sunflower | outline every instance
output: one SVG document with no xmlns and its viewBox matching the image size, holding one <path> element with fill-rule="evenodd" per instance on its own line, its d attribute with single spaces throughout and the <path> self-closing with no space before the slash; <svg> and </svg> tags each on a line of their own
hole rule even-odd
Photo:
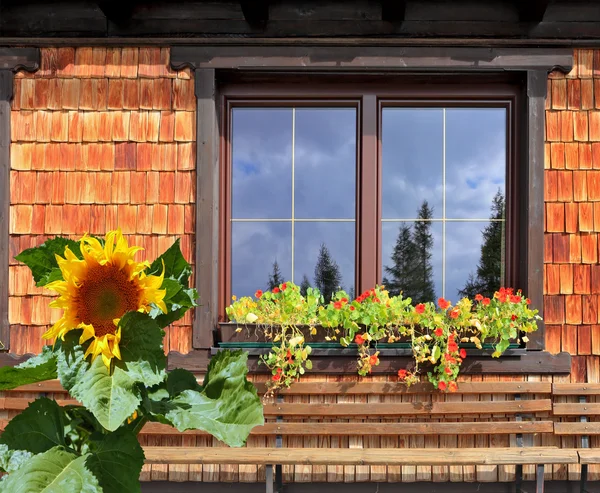
<svg viewBox="0 0 600 493">
<path fill-rule="evenodd" d="M 83 259 L 79 259 L 67 246 L 63 257 L 56 255 L 56 259 L 64 280 L 51 282 L 45 287 L 57 292 L 60 296 L 50 304 L 51 307 L 64 310 L 62 317 L 42 336 L 46 339 L 63 338 L 70 330 L 83 329 L 79 344 L 92 339 L 85 356 L 92 355 L 92 360 L 101 355 L 105 365 L 109 368 L 113 357 L 121 359 L 119 344 L 121 337 L 120 319 L 126 313 L 132 311 L 149 312 L 153 303 L 166 313 L 167 309 L 164 302 L 165 290 L 160 290 L 164 277 L 164 264 L 161 276 L 147 275 L 143 272 L 150 264 L 146 261 L 137 263 L 132 257 L 143 248 L 134 246 L 130 247 L 120 230 L 108 232 L 103 246 L 98 239 L 85 235 L 80 241 L 80 248 Z"/>
</svg>

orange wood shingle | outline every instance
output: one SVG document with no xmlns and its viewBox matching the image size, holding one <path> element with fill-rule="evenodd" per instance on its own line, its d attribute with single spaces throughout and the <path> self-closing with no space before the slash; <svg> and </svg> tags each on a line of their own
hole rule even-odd
<svg viewBox="0 0 600 493">
<path fill-rule="evenodd" d="M 36 172 L 35 193 L 35 203 L 40 204 L 49 204 L 51 201 L 51 195 L 53 179 L 56 172 Z"/>
<path fill-rule="evenodd" d="M 573 141 L 574 135 L 574 131 L 573 112 L 569 111 L 560 111 L 559 116 L 560 136 L 562 142 L 569 142 Z"/>
<path fill-rule="evenodd" d="M 112 197 L 111 202 L 114 204 L 125 204 L 130 203 L 130 172 L 126 171 L 117 171 L 113 173 L 112 180 Z"/>
<path fill-rule="evenodd" d="M 75 49 L 70 47 L 62 47 L 57 50 L 56 70 L 56 74 L 59 78 L 70 77 L 74 76 Z"/>
<path fill-rule="evenodd" d="M 196 167 L 195 158 L 196 160 L 196 144 L 193 142 L 189 143 L 177 143 L 177 170 L 194 170 Z"/>
<path fill-rule="evenodd" d="M 74 73 L 75 77 L 83 78 L 87 78 L 91 77 L 92 68 L 93 64 L 93 52 L 91 47 L 78 47 L 75 52 L 75 62 Z"/>
<path fill-rule="evenodd" d="M 108 85 L 107 108 L 110 110 L 119 110 L 123 109 L 124 103 L 124 87 L 125 81 L 121 79 L 109 79 Z"/>
<path fill-rule="evenodd" d="M 168 206 L 167 233 L 177 235 L 182 235 L 184 231 L 184 206 L 177 204 L 172 204 Z"/>
<path fill-rule="evenodd" d="M 563 324 L 565 320 L 565 296 L 544 296 L 544 318 L 546 324 Z"/>
<path fill-rule="evenodd" d="M 36 140 L 36 134 L 34 112 L 32 111 L 13 111 L 11 114 L 11 139 L 13 142 L 20 141 L 28 141 L 32 142 Z"/>
<path fill-rule="evenodd" d="M 175 132 L 174 139 L 175 141 L 190 142 L 195 139 L 195 113 L 187 111 L 175 111 Z M 563 151 L 563 169 L 564 167 L 564 144 L 557 144 L 563 146 L 562 153 Z M 554 156 L 553 154 L 552 159 L 554 168 Z"/>
<path fill-rule="evenodd" d="M 589 111 L 589 141 L 600 141 L 600 109 L 595 111 Z"/>
<path fill-rule="evenodd" d="M 142 172 L 131 172 L 131 204 L 144 204 L 146 200 L 146 173 Z"/>
<path fill-rule="evenodd" d="M 113 141 L 127 141 L 129 138 L 129 130 L 130 112 L 126 111 L 111 111 L 112 123 L 112 133 Z"/>
<path fill-rule="evenodd" d="M 140 102 L 139 100 L 140 109 L 151 110 L 153 109 L 153 94 L 154 88 L 152 79 L 139 79 L 140 89 Z"/>
<path fill-rule="evenodd" d="M 153 206 L 149 205 L 140 204 L 137 209 L 137 233 L 144 234 L 149 234 L 152 232 L 153 214 Z M 145 189 L 145 183 L 144 186 Z"/>
<path fill-rule="evenodd" d="M 146 138 L 147 118 L 148 112 L 144 111 L 132 111 L 130 117 L 129 140 L 136 142 L 145 142 Z"/>
<path fill-rule="evenodd" d="M 46 111 L 35 111 L 34 114 L 36 133 L 36 142 L 50 142 L 53 128 L 53 114 L 56 112 Z"/>
<path fill-rule="evenodd" d="M 591 291 L 590 277 L 591 273 L 591 265 L 573 265 L 573 286 L 575 294 L 589 294 Z"/>
<path fill-rule="evenodd" d="M 105 208 L 105 217 L 106 229 L 107 231 L 114 230 L 118 228 L 117 209 L 117 205 L 106 205 Z"/>
<path fill-rule="evenodd" d="M 598 295 L 583 295 L 582 298 L 582 320 L 584 324 L 596 324 L 600 322 L 598 318 Z"/>
<path fill-rule="evenodd" d="M 126 78 L 136 78 L 138 74 L 139 48 L 135 47 L 126 47 L 122 49 L 121 60 L 121 77 Z"/>
<path fill-rule="evenodd" d="M 123 108 L 126 109 L 135 110 L 139 109 L 140 103 L 140 85 L 139 80 L 135 79 L 127 79 L 123 81 Z"/>
<path fill-rule="evenodd" d="M 581 233 L 581 261 L 584 263 L 598 263 L 598 256 L 597 235 L 593 233 Z"/>
<path fill-rule="evenodd" d="M 559 269 L 560 283 L 560 294 L 573 294 L 573 268 L 572 264 L 558 264 Z M 553 294 L 549 290 L 547 294 Z"/>
<path fill-rule="evenodd" d="M 573 171 L 573 197 L 574 201 L 579 202 L 583 202 L 587 201 L 587 171 Z"/>
<path fill-rule="evenodd" d="M 146 199 L 146 204 L 155 204 L 159 202 L 159 177 L 160 173 L 152 171 L 147 173 Z"/>
<path fill-rule="evenodd" d="M 103 47 L 93 47 L 92 50 L 92 61 L 91 65 L 90 76 L 96 78 L 101 78 L 105 76 L 105 69 L 107 57 L 107 48 Z"/>
<path fill-rule="evenodd" d="M 139 59 L 138 76 L 142 78 L 156 78 L 161 76 L 161 49 L 158 47 L 141 47 L 139 50 Z"/>
<path fill-rule="evenodd" d="M 579 152 L 580 144 L 573 142 L 569 143 L 565 143 L 564 150 L 565 148 L 565 168 L 567 169 L 574 170 L 579 168 Z"/>
<path fill-rule="evenodd" d="M 90 234 L 101 235 L 106 232 L 106 219 L 105 206 L 96 204 L 93 204 L 90 209 Z"/>
<path fill-rule="evenodd" d="M 152 234 L 167 234 L 167 220 L 168 206 L 164 204 L 155 204 L 153 207 L 153 213 Z"/>
<path fill-rule="evenodd" d="M 160 125 L 161 117 L 161 111 L 149 111 L 147 114 L 147 122 L 145 138 L 146 142 L 153 142 L 157 143 L 159 140 Z"/>
<path fill-rule="evenodd" d="M 121 75 L 121 48 L 107 48 L 106 55 L 105 73 L 106 77 L 111 78 L 119 78 Z"/>
<path fill-rule="evenodd" d="M 112 181 L 112 173 L 101 172 L 96 174 L 96 184 L 97 188 L 96 197 L 96 202 L 100 204 L 106 204 L 110 203 L 111 199 Z"/>
<path fill-rule="evenodd" d="M 52 112 L 51 131 L 50 137 L 53 142 L 66 142 L 69 140 L 68 127 L 69 123 L 68 112 L 64 111 L 56 111 Z"/>
<path fill-rule="evenodd" d="M 160 144 L 159 148 L 160 152 L 159 156 L 160 162 L 160 169 L 167 171 L 175 171 L 177 168 L 177 148 L 175 143 L 171 143 Z M 153 169 L 158 169 L 154 166 L 153 164 Z"/>
<path fill-rule="evenodd" d="M 581 85 L 579 79 L 571 79 L 567 81 L 567 104 L 569 109 L 581 109 Z"/>
<path fill-rule="evenodd" d="M 587 180 L 588 196 L 588 200 L 593 201 L 600 201 L 600 171 L 593 170 L 587 172 Z"/>
<path fill-rule="evenodd" d="M 573 325 L 562 325 L 562 334 L 561 347 L 562 351 L 568 352 L 573 355 L 577 355 L 577 343 L 578 327 Z"/>
<path fill-rule="evenodd" d="M 159 202 L 163 204 L 170 204 L 174 202 L 175 188 L 175 172 L 161 172 L 159 175 Z"/>
<path fill-rule="evenodd" d="M 593 214 L 593 204 L 588 202 L 583 202 L 579 204 L 579 231 L 589 232 L 594 231 Z"/>
<path fill-rule="evenodd" d="M 157 110 L 169 110 L 172 108 L 171 103 L 171 96 L 173 89 L 173 83 L 170 79 L 162 78 L 160 79 L 154 79 L 153 84 L 153 88 L 152 109 Z"/>
<path fill-rule="evenodd" d="M 117 210 L 117 216 L 119 225 L 122 230 L 123 234 L 132 234 L 136 232 L 136 227 L 137 207 L 133 205 L 127 204 L 119 204 Z"/>
<path fill-rule="evenodd" d="M 61 103 L 62 109 L 71 110 L 75 110 L 79 109 L 80 89 L 80 79 L 64 79 L 60 81 L 61 93 Z"/>
<path fill-rule="evenodd" d="M 546 203 L 546 222 L 547 224 L 546 231 L 550 232 L 561 233 L 565 231 L 565 211 L 563 203 Z"/>
<path fill-rule="evenodd" d="M 185 204 L 189 203 L 190 199 L 191 187 L 191 172 L 176 172 L 175 177 L 175 191 L 174 202 L 178 204 Z"/>
<path fill-rule="evenodd" d="M 570 171 L 558 171 L 557 190 L 557 200 L 561 202 L 573 202 L 573 173 Z"/>
<path fill-rule="evenodd" d="M 552 142 L 556 142 L 560 141 L 560 131 L 557 111 L 546 111 L 546 127 L 545 125 L 546 133 L 546 140 Z"/>
<path fill-rule="evenodd" d="M 162 111 L 160 114 L 160 125 L 159 140 L 162 142 L 172 142 L 174 139 L 174 130 L 175 116 L 174 112 L 170 111 Z"/>
<path fill-rule="evenodd" d="M 594 107 L 593 84 L 593 80 L 588 79 L 586 80 L 581 80 L 581 100 L 582 106 L 581 104 L 582 109 L 586 110 L 593 109 Z"/>
</svg>

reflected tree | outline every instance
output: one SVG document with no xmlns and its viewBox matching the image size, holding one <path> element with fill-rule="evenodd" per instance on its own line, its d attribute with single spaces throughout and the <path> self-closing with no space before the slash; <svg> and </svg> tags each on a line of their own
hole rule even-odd
<svg viewBox="0 0 600 493">
<path fill-rule="evenodd" d="M 402 224 L 391 256 L 392 266 L 385 266 L 385 274 L 383 282 L 391 295 L 396 296 L 402 292 L 404 297 L 410 297 L 416 303 L 435 300 L 435 292 L 433 278 L 433 269 L 431 261 L 432 256 L 433 238 L 431 231 L 431 219 L 434 213 L 425 200 L 418 211 L 418 220 L 414 226 L 414 231 L 406 224 Z"/>
<path fill-rule="evenodd" d="M 332 294 L 341 288 L 341 284 L 342 278 L 338 264 L 332 258 L 326 245 L 322 242 L 320 249 L 318 258 L 314 273 L 314 279 L 315 287 L 319 289 L 324 298 L 326 304 L 330 303 Z"/>
<path fill-rule="evenodd" d="M 311 286 L 310 287 L 310 282 L 306 274 L 304 274 L 300 285 L 300 291 L 302 296 L 306 296 L 308 290 Z"/>
<path fill-rule="evenodd" d="M 268 290 L 272 290 L 273 288 L 277 287 L 284 282 L 283 276 L 282 275 L 277 261 L 274 261 L 272 268 L 272 272 L 268 278 Z"/>
<path fill-rule="evenodd" d="M 490 219 L 493 219 L 490 223 L 482 232 L 482 238 L 481 255 L 475 274 L 471 273 L 463 289 L 458 291 L 459 297 L 468 297 L 473 298 L 477 293 L 487 297 L 492 297 L 495 291 L 501 286 L 502 280 L 502 262 L 504 222 L 500 221 L 504 218 L 505 210 L 505 197 L 499 189 L 492 202 Z"/>
</svg>

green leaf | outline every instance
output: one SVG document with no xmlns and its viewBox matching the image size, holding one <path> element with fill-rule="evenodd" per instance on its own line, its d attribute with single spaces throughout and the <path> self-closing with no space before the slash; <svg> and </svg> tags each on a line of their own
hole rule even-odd
<svg viewBox="0 0 600 493">
<path fill-rule="evenodd" d="M 57 374 L 62 386 L 65 390 L 70 391 L 77 381 L 79 374 L 83 374 L 89 367 L 89 363 L 84 359 L 85 350 L 78 342 L 82 332 L 80 329 L 69 331 L 65 336 L 64 341 L 57 339 L 55 346 L 55 351 L 57 355 Z"/>
<path fill-rule="evenodd" d="M 103 436 L 102 440 L 91 442 L 91 452 L 86 461 L 86 465 L 97 477 L 103 493 L 137 493 L 141 491 L 139 476 L 145 459 L 143 451 L 136 436 L 129 430 L 122 428 L 114 432 Z"/>
<path fill-rule="evenodd" d="M 185 390 L 201 390 L 202 388 L 197 382 L 196 377 L 192 373 L 184 369 L 178 368 L 169 372 L 167 377 L 166 386 L 169 396 L 174 397 L 178 395 Z"/>
<path fill-rule="evenodd" d="M 5 444 L 0 444 L 0 469 L 5 472 L 13 472 L 20 468 L 25 463 L 34 455 L 31 452 L 23 450 L 12 450 Z"/>
<path fill-rule="evenodd" d="M 135 380 L 119 367 L 115 367 L 111 376 L 101 358 L 97 357 L 91 364 L 84 361 L 73 379 L 74 383 L 70 390 L 70 394 L 84 405 L 96 418 L 103 427 L 110 431 L 116 430 L 139 406 L 141 399 L 138 390 L 135 386 Z"/>
<path fill-rule="evenodd" d="M 180 431 L 191 429 L 202 429 L 231 446 L 243 446 L 252 428 L 264 424 L 262 405 L 253 384 L 247 381 L 247 352 L 239 351 L 221 351 L 211 359 L 202 391 L 185 390 L 171 401 L 177 408 L 167 413 L 166 417 Z"/>
<path fill-rule="evenodd" d="M 119 347 L 121 352 L 122 361 L 114 360 L 116 367 L 120 368 L 134 381 L 143 383 L 147 386 L 153 386 L 163 381 L 166 376 L 166 358 L 163 348 L 163 342 L 164 332 L 152 318 L 146 314 L 138 312 L 129 312 L 122 317 L 120 324 L 122 331 Z"/>
<path fill-rule="evenodd" d="M 187 286 L 192 270 L 190 265 L 183 256 L 180 247 L 180 241 L 178 238 L 169 249 L 156 259 L 146 271 L 146 274 L 151 275 L 160 275 L 163 268 L 163 262 L 165 267 L 164 276 L 165 279 L 172 279 L 185 286 Z"/>
<path fill-rule="evenodd" d="M 55 257 L 56 254 L 64 257 L 65 248 L 68 247 L 77 257 L 81 258 L 81 255 L 79 243 L 69 239 L 60 237 L 56 237 L 47 241 L 39 246 L 25 250 L 14 258 L 24 263 L 31 269 L 33 277 L 38 287 L 43 286 L 54 280 L 62 279 L 62 275 Z"/>
<path fill-rule="evenodd" d="M 7 478 L 0 483 L 0 492 L 7 493 L 103 493 L 96 478 L 85 466 L 87 456 L 80 456 L 66 451 L 60 447 L 55 447 L 32 458 L 15 472 L 9 474 Z"/>
<path fill-rule="evenodd" d="M 196 300 L 198 297 L 197 291 L 192 288 L 186 288 L 180 285 L 179 285 L 181 289 L 170 299 L 165 301 L 169 313 L 164 314 L 161 310 L 156 307 L 151 311 L 150 315 L 155 318 L 160 327 L 163 328 L 169 325 L 173 322 L 182 318 L 185 313 L 191 308 L 197 306 Z M 165 279 L 165 282 L 176 282 L 171 280 Z"/>
<path fill-rule="evenodd" d="M 29 359 L 20 365 L 13 367 L 7 366 L 0 368 L 0 390 L 6 390 L 15 388 L 24 385 L 54 379 L 57 377 L 57 365 L 56 356 L 50 347 L 45 346 L 40 354 Z"/>
<path fill-rule="evenodd" d="M 25 410 L 10 420 L 0 438 L 0 443 L 5 443 L 11 450 L 25 450 L 37 454 L 44 452 L 58 445 L 65 446 L 64 431 L 64 411 L 55 401 L 42 397 L 29 404 Z"/>
</svg>

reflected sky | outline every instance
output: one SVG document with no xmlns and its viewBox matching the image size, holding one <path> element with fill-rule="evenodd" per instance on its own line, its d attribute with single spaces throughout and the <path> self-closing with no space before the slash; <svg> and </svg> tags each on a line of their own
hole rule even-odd
<svg viewBox="0 0 600 493">
<path fill-rule="evenodd" d="M 266 222 L 259 219 L 289 219 L 292 215 L 292 183 L 294 183 L 294 214 L 297 219 L 354 219 L 356 206 L 356 110 L 352 108 L 297 108 L 294 117 L 292 108 L 234 108 L 232 118 L 232 293 L 239 296 L 253 294 L 257 288 L 265 289 L 272 264 L 276 259 L 285 279 L 292 279 L 292 228 L 290 222 Z M 444 295 L 455 302 L 470 273 L 475 272 L 480 255 L 481 232 L 488 223 L 492 201 L 496 191 L 505 189 L 506 147 L 506 110 L 498 108 L 417 108 L 384 108 L 382 116 L 382 215 L 384 219 L 415 218 L 423 200 L 428 200 L 435 219 L 443 219 L 443 166 L 445 157 L 446 218 L 467 220 L 471 222 L 447 222 L 445 240 L 445 286 L 442 286 L 442 225 L 439 221 L 432 224 L 434 243 L 432 258 L 436 296 Z M 306 273 L 312 283 L 320 244 L 325 243 L 341 269 L 343 286 L 347 291 L 353 287 L 355 274 L 355 222 L 296 222 L 294 233 L 294 281 L 299 284 Z M 382 264 L 388 266 L 400 222 L 382 222 Z M 259 222 L 234 222 L 238 219 L 251 219 Z M 292 155 L 295 171 L 292 181 Z"/>
</svg>

